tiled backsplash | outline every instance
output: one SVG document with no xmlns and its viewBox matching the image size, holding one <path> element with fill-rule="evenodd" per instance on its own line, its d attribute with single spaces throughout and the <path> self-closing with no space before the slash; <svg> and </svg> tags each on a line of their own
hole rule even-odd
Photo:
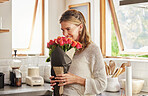
<svg viewBox="0 0 148 96">
<path fill-rule="evenodd" d="M 109 61 L 110 60 L 114 60 L 116 64 L 116 67 L 120 67 L 122 63 L 124 63 L 128 61 L 130 61 L 132 66 L 132 78 L 143 79 L 145 80 L 144 86 L 142 90 L 143 91 L 144 91 L 148 92 L 148 68 L 147 70 L 148 66 L 148 60 L 138 60 L 126 59 L 122 59 L 108 58 L 103 59 L 107 62 L 108 65 Z M 39 57 L 29 56 L 31 57 L 19 58 L 22 62 L 22 65 L 20 69 L 22 73 L 22 78 L 24 83 L 25 82 L 25 78 L 28 73 L 27 72 L 28 67 L 31 66 L 39 66 L 40 70 L 40 75 L 43 76 L 44 76 L 44 66 L 49 65 L 49 63 L 45 61 L 47 57 Z M 5 83 L 9 84 L 9 70 L 11 69 L 9 65 L 10 65 L 10 61 L 13 59 L 0 59 L 0 72 L 3 72 L 5 75 Z M 119 76 L 119 80 L 125 78 L 125 72 Z"/>
<path fill-rule="evenodd" d="M 28 73 L 27 72 L 29 66 L 39 66 L 40 72 L 40 74 L 43 78 L 44 76 L 44 66 L 51 64 L 48 62 L 46 62 L 46 58 L 48 57 L 41 57 L 29 56 L 27 57 L 22 57 L 16 58 L 20 60 L 21 60 L 22 64 L 20 68 L 20 69 L 22 73 L 22 81 L 25 82 L 25 77 L 26 77 Z M 11 69 L 10 64 L 11 66 L 11 60 L 13 59 L 0 59 L 0 72 L 3 72 L 5 75 L 5 83 L 8 84 L 9 84 L 9 72 Z"/>
<path fill-rule="evenodd" d="M 126 63 L 126 62 L 130 61 L 132 66 L 132 78 L 135 79 L 140 79 L 144 80 L 144 85 L 142 91 L 148 92 L 148 60 L 138 60 L 128 59 L 124 59 L 110 58 L 106 58 L 104 59 L 107 63 L 108 64 L 109 64 L 109 60 L 114 60 L 116 64 L 116 67 L 120 67 L 122 63 Z M 125 79 L 125 71 L 123 74 L 119 75 L 119 82 L 121 79 Z"/>
</svg>

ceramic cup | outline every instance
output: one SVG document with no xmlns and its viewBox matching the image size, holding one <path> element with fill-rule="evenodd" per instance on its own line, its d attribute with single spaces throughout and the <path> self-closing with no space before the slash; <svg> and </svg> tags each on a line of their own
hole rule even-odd
<svg viewBox="0 0 148 96">
<path fill-rule="evenodd" d="M 106 91 L 115 92 L 119 91 L 120 89 L 120 83 L 119 85 L 118 77 L 113 78 L 110 76 L 108 77 L 107 78 L 107 86 Z"/>
</svg>

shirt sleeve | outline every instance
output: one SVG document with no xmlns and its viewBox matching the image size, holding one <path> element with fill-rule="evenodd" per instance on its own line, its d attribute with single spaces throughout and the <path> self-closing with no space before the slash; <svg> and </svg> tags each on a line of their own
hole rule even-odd
<svg viewBox="0 0 148 96">
<path fill-rule="evenodd" d="M 97 48 L 95 47 L 92 48 L 91 47 L 89 52 L 91 52 L 88 57 L 90 60 L 91 65 L 90 67 L 92 68 L 90 68 L 92 72 L 92 78 L 86 78 L 85 85 L 85 90 L 84 94 L 87 95 L 99 94 L 105 90 L 106 89 L 107 81 L 105 69 L 105 66 L 101 52 L 98 46 Z"/>
</svg>

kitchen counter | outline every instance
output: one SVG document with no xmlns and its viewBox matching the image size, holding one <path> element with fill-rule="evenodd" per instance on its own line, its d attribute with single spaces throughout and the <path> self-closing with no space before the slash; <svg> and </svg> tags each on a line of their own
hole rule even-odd
<svg viewBox="0 0 148 96">
<path fill-rule="evenodd" d="M 24 83 L 21 87 L 17 87 L 5 86 L 4 88 L 0 89 L 0 96 L 38 96 L 36 95 L 40 96 L 38 95 L 45 96 L 51 96 L 52 92 L 51 89 L 52 91 L 50 84 L 48 83 L 46 83 L 42 86 L 34 86 L 32 87 L 25 84 Z M 104 92 L 99 95 L 96 96 L 121 96 L 121 91 L 117 92 Z M 148 93 L 144 92 L 140 92 L 139 94 L 132 95 L 135 96 L 148 96 Z M 122 96 L 124 96 L 123 94 Z"/>
<path fill-rule="evenodd" d="M 46 96 L 46 95 L 50 96 L 52 94 L 51 89 L 51 87 L 49 83 L 46 83 L 42 86 L 34 86 L 32 87 L 28 85 L 24 84 L 23 83 L 21 87 L 13 87 L 6 85 L 8 86 L 4 86 L 4 88 L 0 89 L 0 96 L 28 96 L 26 95 L 31 96 L 38 96 L 36 95 L 40 96 L 38 95 Z"/>
<path fill-rule="evenodd" d="M 99 96 L 125 96 L 124 93 L 122 93 L 121 90 L 118 92 L 104 92 L 99 95 L 96 96 Z M 148 96 L 148 93 L 144 92 L 140 92 L 139 94 L 133 94 L 133 96 Z M 121 94 L 121 93 L 123 94 L 121 95 Z"/>
</svg>

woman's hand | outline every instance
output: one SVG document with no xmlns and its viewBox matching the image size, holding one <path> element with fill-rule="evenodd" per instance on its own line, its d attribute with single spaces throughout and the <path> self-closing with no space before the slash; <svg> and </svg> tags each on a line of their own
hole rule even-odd
<svg viewBox="0 0 148 96">
<path fill-rule="evenodd" d="M 54 78 L 57 79 L 53 81 L 55 82 L 59 82 L 58 86 L 63 86 L 68 84 L 72 84 L 75 83 L 80 84 L 84 86 L 85 84 L 85 79 L 76 75 L 73 74 L 69 72 L 70 73 L 65 74 L 61 74 L 57 75 L 58 76 Z"/>
<path fill-rule="evenodd" d="M 51 79 L 50 81 L 51 85 L 49 86 L 53 86 L 57 84 L 56 83 L 55 80 L 52 80 L 54 77 L 55 76 L 51 76 L 50 79 Z M 54 89 L 53 87 L 52 90 Z"/>
</svg>

